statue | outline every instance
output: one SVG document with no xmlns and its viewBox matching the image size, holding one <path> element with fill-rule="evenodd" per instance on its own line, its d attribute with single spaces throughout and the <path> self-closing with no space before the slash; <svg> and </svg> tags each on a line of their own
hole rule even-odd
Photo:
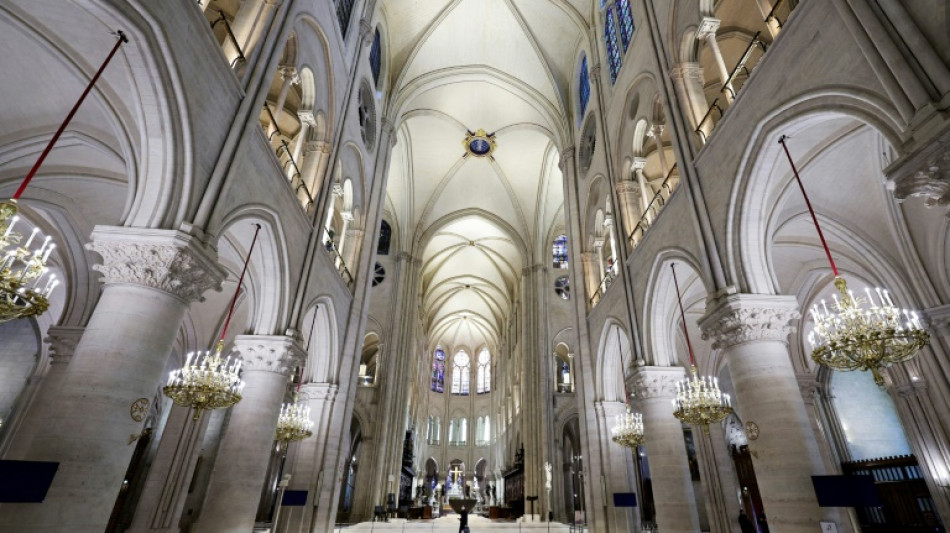
<svg viewBox="0 0 950 533">
<path fill-rule="evenodd" d="M 545 474 L 545 490 L 549 492 L 552 490 L 552 466 L 549 462 L 545 462 L 544 466 Z"/>
</svg>

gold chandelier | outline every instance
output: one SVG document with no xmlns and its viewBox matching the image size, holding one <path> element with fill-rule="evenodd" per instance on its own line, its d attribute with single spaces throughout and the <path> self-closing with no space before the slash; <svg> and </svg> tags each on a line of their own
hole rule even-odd
<svg viewBox="0 0 950 533">
<path fill-rule="evenodd" d="M 685 338 L 689 354 L 691 376 L 677 383 L 677 393 L 673 400 L 674 416 L 686 424 L 701 425 L 704 432 L 708 434 L 708 425 L 720 422 L 733 413 L 730 396 L 721 391 L 718 384 L 718 378 L 707 376 L 699 376 L 692 347 L 690 342 L 682 300 L 674 265 L 670 264 L 672 271 Z"/>
<path fill-rule="evenodd" d="M 643 423 L 641 413 L 633 413 L 628 403 L 625 414 L 616 415 L 615 424 L 611 430 L 612 436 L 612 440 L 622 446 L 629 448 L 635 448 L 645 442 L 645 436 Z"/>
<path fill-rule="evenodd" d="M 162 392 L 178 405 L 194 409 L 194 420 L 198 419 L 202 411 L 229 407 L 240 401 L 245 383 L 240 377 L 242 361 L 238 359 L 231 360 L 230 356 L 223 358 L 224 341 L 220 340 L 213 351 L 192 352 L 187 355 L 185 365 L 181 368 L 171 372 L 167 383 Z"/>
<path fill-rule="evenodd" d="M 225 345 L 225 338 L 247 270 L 250 258 L 257 241 L 261 226 L 256 223 L 256 229 L 223 327 L 219 338 L 213 350 L 188 353 L 185 364 L 182 368 L 170 372 L 167 384 L 162 391 L 177 405 L 194 409 L 193 419 L 197 420 L 203 411 L 230 407 L 241 400 L 245 383 L 240 378 L 242 359 L 221 358 Z"/>
<path fill-rule="evenodd" d="M 51 241 L 51 237 L 38 237 L 39 231 L 35 227 L 24 243 L 22 235 L 14 230 L 19 219 L 16 199 L 0 203 L 0 323 L 16 319 L 40 315 L 49 308 L 49 295 L 59 283 L 54 273 L 46 276 L 49 270 L 46 264 L 55 246 Z"/>
<path fill-rule="evenodd" d="M 311 436 L 314 423 L 310 419 L 310 408 L 308 405 L 300 404 L 295 393 L 293 403 L 283 403 L 280 413 L 276 433 L 276 440 L 284 442 L 297 441 L 302 440 Z"/>
<path fill-rule="evenodd" d="M 46 275 L 49 270 L 46 264 L 55 246 L 49 236 L 37 238 L 39 231 L 35 228 L 23 244 L 23 235 L 13 230 L 19 219 L 18 201 L 93 87 L 121 45 L 128 41 L 122 31 L 116 32 L 117 40 L 111 51 L 42 152 L 10 200 L 0 202 L 0 323 L 21 318 L 42 315 L 49 307 L 49 295 L 58 284 L 54 274 Z"/>
<path fill-rule="evenodd" d="M 865 288 L 866 299 L 855 295 L 848 289 L 845 281 L 840 275 L 786 143 L 787 136 L 783 136 L 779 139 L 805 201 L 823 248 L 835 277 L 833 282 L 839 294 L 833 294 L 833 303 L 829 306 L 824 299 L 819 307 L 816 303 L 810 311 L 816 326 L 808 338 L 813 349 L 811 358 L 817 363 L 838 371 L 870 370 L 878 386 L 885 386 L 881 369 L 913 358 L 929 343 L 930 337 L 919 318 L 917 312 L 897 307 L 886 289 L 877 288 L 873 292 L 877 294 L 877 302 L 870 289 Z"/>
</svg>

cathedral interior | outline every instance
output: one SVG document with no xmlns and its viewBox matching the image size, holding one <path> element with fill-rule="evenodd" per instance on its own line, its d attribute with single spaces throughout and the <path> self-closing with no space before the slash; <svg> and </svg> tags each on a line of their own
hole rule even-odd
<svg viewBox="0 0 950 533">
<path fill-rule="evenodd" d="M 464 507 L 473 531 L 924 533 L 946 531 L 950 506 L 950 2 L 928 0 L 0 0 L 0 531 L 15 533 L 295 533 L 459 530 Z"/>
</svg>

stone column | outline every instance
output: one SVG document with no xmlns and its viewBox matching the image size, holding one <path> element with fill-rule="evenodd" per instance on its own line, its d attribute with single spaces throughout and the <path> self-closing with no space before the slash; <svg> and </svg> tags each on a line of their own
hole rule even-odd
<svg viewBox="0 0 950 533">
<path fill-rule="evenodd" d="M 235 339 L 233 353 L 243 359 L 243 378 L 246 384 L 243 399 L 231 409 L 230 418 L 221 442 L 207 496 L 198 524 L 200 533 L 252 531 L 274 441 L 279 412 L 286 392 L 289 374 L 303 359 L 303 352 L 291 336 L 240 335 Z"/>
<path fill-rule="evenodd" d="M 637 452 L 621 446 L 611 440 L 611 430 L 616 420 L 616 416 L 626 413 L 626 405 L 618 401 L 605 402 L 595 402 L 595 409 L 599 425 L 598 435 L 600 439 L 601 450 L 604 455 L 604 463 L 610 466 L 604 473 L 604 486 L 606 493 L 602 494 L 611 526 L 610 531 L 619 533 L 640 530 L 639 517 L 639 509 L 617 508 L 613 506 L 611 494 L 625 492 L 636 492 L 636 471 L 633 454 Z M 593 483 L 594 490 L 600 491 L 599 483 Z"/>
<path fill-rule="evenodd" d="M 97 226 L 87 247 L 103 257 L 103 265 L 92 267 L 102 273 L 105 286 L 56 393 L 56 404 L 43 413 L 23 459 L 60 463 L 41 512 L 35 504 L 5 504 L 0 507 L 0 530 L 24 532 L 104 531 L 135 447 L 129 444 L 129 437 L 142 431 L 143 421 L 129 408 L 142 398 L 150 403 L 162 381 L 162 374 L 189 303 L 198 300 L 207 289 L 219 287 L 224 274 L 207 249 L 194 237 L 181 231 Z"/>
<path fill-rule="evenodd" d="M 314 423 L 314 436 L 293 445 L 296 449 L 285 471 L 291 473 L 291 480 L 287 490 L 304 490 L 308 492 L 306 505 L 298 507 L 286 507 L 282 508 L 275 532 L 286 533 L 310 533 L 310 526 L 316 502 L 315 496 L 320 493 L 322 484 L 336 482 L 331 475 L 328 480 L 323 479 L 319 467 L 328 439 L 342 439 L 340 432 L 330 427 L 330 415 L 337 397 L 338 386 L 328 383 L 308 383 L 301 386 L 299 393 L 299 402 L 305 402 L 310 407 L 311 417 Z"/>
<path fill-rule="evenodd" d="M 658 158 L 663 176 L 664 180 L 669 175 L 670 171 L 670 166 L 665 153 L 662 141 L 662 136 L 664 129 L 664 125 L 660 124 L 653 124 L 647 132 L 647 136 L 652 138 L 655 144 Z"/>
<path fill-rule="evenodd" d="M 610 273 L 614 275 L 618 275 L 620 253 L 617 244 L 616 234 L 614 221 L 612 213 L 605 216 L 604 225 L 607 231 L 607 237 L 611 245 L 611 250 L 613 262 L 611 266 Z"/>
<path fill-rule="evenodd" d="M 338 250 L 339 254 L 337 258 L 337 268 L 341 268 L 345 265 L 349 271 L 350 270 L 352 277 L 353 270 L 351 269 L 349 264 L 344 264 L 343 254 L 348 254 L 349 252 L 347 242 L 348 229 L 355 217 L 351 211 L 341 211 L 342 227 L 338 239 Z"/>
<path fill-rule="evenodd" d="M 634 390 L 642 413 L 646 437 L 646 448 L 650 469 L 657 524 L 663 533 L 682 532 L 696 533 L 700 527 L 681 422 L 674 417 L 672 401 L 676 393 L 676 383 L 687 376 L 682 367 L 638 367 L 634 375 Z"/>
<path fill-rule="evenodd" d="M 302 151 L 301 177 L 309 192 L 311 202 L 315 202 L 322 185 L 330 152 L 330 144 L 323 141 L 307 141 Z"/>
<path fill-rule="evenodd" d="M 251 49 L 258 40 L 263 29 L 266 25 L 270 15 L 276 7 L 278 0 L 244 0 L 241 4 L 231 25 L 231 30 L 244 57 L 249 57 Z M 234 65 L 239 56 L 234 43 L 229 37 L 225 42 L 223 48 L 230 65 Z"/>
<path fill-rule="evenodd" d="M 359 266 L 358 264 L 359 252 L 363 243 L 364 230 L 356 228 L 347 228 L 345 236 L 347 245 L 344 251 L 343 260 L 347 267 L 351 273 L 356 272 Z"/>
<path fill-rule="evenodd" d="M 148 472 L 143 490 L 136 507 L 131 527 L 128 531 L 136 533 L 156 532 L 167 533 L 177 533 L 188 491 L 188 487 L 194 473 L 206 428 L 210 417 L 207 413 L 197 421 L 193 420 L 194 410 L 177 406 L 173 406 L 164 427 L 159 445 Z"/>
<path fill-rule="evenodd" d="M 646 158 L 638 157 L 633 160 L 632 166 L 639 189 L 640 203 L 641 201 L 640 210 L 644 215 L 648 222 L 652 222 L 652 218 L 651 214 L 647 213 L 647 209 L 652 199 L 653 195 L 651 188 L 649 186 L 643 173 L 646 163 Z"/>
<path fill-rule="evenodd" d="M 682 107 L 683 111 L 687 118 L 689 126 L 692 130 L 700 129 L 702 142 L 705 143 L 714 125 L 712 119 L 706 120 L 699 129 L 699 126 L 709 108 L 703 89 L 704 79 L 703 70 L 697 63 L 683 63 L 671 69 L 670 76 L 673 82 L 678 101 Z"/>
<path fill-rule="evenodd" d="M 795 328 L 789 324 L 799 317 L 795 297 L 740 294 L 732 294 L 710 303 L 709 310 L 700 322 L 704 339 L 713 339 L 713 349 L 721 350 L 727 363 L 735 390 L 738 415 L 747 424 L 756 424 L 759 428 L 759 438 L 749 443 L 756 475 L 770 528 L 784 532 L 814 532 L 821 518 L 830 515 L 818 507 L 810 476 L 824 474 L 820 455 L 789 355 L 787 337 Z"/>
<path fill-rule="evenodd" d="M 597 293 L 598 284 L 600 280 L 597 277 L 597 256 L 596 252 L 582 252 L 581 256 L 585 278 L 585 284 L 586 294 L 584 297 L 588 303 Z"/>
<path fill-rule="evenodd" d="M 703 17 L 697 32 L 697 39 L 706 41 L 714 58 L 714 60 L 719 70 L 721 91 L 725 95 L 727 102 L 731 103 L 735 97 L 735 92 L 731 85 L 726 85 L 730 75 L 725 63 L 716 38 L 716 32 L 720 26 L 721 20 L 711 17 Z"/>
<path fill-rule="evenodd" d="M 15 420 L 5 420 L 4 424 L 8 426 L 6 431 L 12 431 L 10 447 L 3 453 L 3 458 L 15 460 L 24 458 L 28 455 L 31 442 L 38 429 L 38 424 L 49 417 L 58 406 L 60 398 L 58 391 L 62 388 L 64 376 L 84 330 L 82 327 L 50 326 L 45 341 L 49 343 L 49 368 L 43 377 L 36 398 L 26 411 Z"/>
<path fill-rule="evenodd" d="M 738 520 L 739 506 L 737 497 L 738 491 L 738 483 L 730 451 L 726 445 L 724 430 L 721 424 L 713 424 L 708 427 L 709 433 L 694 430 L 693 435 L 696 442 L 707 511 L 711 533 L 726 533 L 739 530 Z"/>
<path fill-rule="evenodd" d="M 636 239 L 637 230 L 636 226 L 639 220 L 639 212 L 640 212 L 638 195 L 639 193 L 639 184 L 631 180 L 618 181 L 616 187 L 620 213 L 623 218 L 624 226 Z"/>
</svg>

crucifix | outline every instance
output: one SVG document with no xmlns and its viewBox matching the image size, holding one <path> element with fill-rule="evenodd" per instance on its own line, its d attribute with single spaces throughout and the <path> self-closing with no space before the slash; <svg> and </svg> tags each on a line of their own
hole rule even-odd
<svg viewBox="0 0 950 533">
<path fill-rule="evenodd" d="M 449 472 L 452 474 L 453 485 L 456 485 L 460 483 L 463 472 L 458 464 Z"/>
</svg>

